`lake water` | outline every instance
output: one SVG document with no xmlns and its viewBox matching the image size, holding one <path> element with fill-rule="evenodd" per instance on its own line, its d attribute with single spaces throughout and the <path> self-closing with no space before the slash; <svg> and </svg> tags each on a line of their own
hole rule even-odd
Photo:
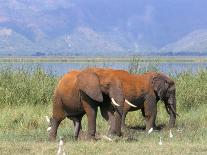
<svg viewBox="0 0 207 155">
<path fill-rule="evenodd" d="M 126 62 L 107 62 L 103 63 L 99 62 L 101 63 L 12 63 L 0 64 L 0 68 L 10 67 L 14 69 L 22 68 L 33 71 L 36 67 L 40 67 L 44 69 L 48 74 L 52 74 L 58 76 L 60 76 L 66 73 L 71 70 L 78 69 L 82 69 L 88 67 L 110 67 L 115 69 L 119 69 L 128 70 L 130 64 Z M 173 75 L 179 74 L 179 73 L 187 71 L 194 72 L 194 73 L 201 69 L 207 69 L 207 64 L 206 62 L 204 63 L 162 63 L 155 65 L 158 70 L 165 73 Z M 146 68 L 152 68 L 153 65 L 151 64 L 141 63 L 143 64 L 140 64 L 139 68 L 142 68 L 144 72 Z"/>
</svg>

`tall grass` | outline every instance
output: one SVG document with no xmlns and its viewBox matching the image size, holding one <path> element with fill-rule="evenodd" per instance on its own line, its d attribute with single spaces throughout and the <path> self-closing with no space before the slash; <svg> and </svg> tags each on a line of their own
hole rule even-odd
<svg viewBox="0 0 207 155">
<path fill-rule="evenodd" d="M 66 137 L 67 143 L 66 145 L 68 154 L 139 154 L 163 154 L 175 154 L 197 153 L 207 152 L 206 144 L 207 142 L 207 110 L 206 106 L 207 96 L 207 70 L 204 69 L 197 72 L 198 73 L 185 72 L 173 77 L 176 83 L 177 96 L 177 110 L 181 117 L 178 117 L 177 122 L 177 126 L 183 129 L 183 132 L 177 132 L 175 128 L 173 132 L 175 139 L 171 140 L 168 139 L 168 130 L 163 130 L 155 133 L 151 136 L 146 136 L 144 131 L 130 130 L 130 135 L 133 140 L 121 139 L 119 142 L 111 144 L 105 141 L 101 141 L 92 145 L 88 145 L 92 143 L 82 141 L 77 143 L 73 143 L 73 122 L 65 120 L 61 124 L 57 134 Z M 0 70 L 0 110 L 1 114 L 0 121 L 0 153 L 22 154 L 18 147 L 22 147 L 23 154 L 56 154 L 56 145 L 47 143 L 47 131 L 46 133 L 47 123 L 44 117 L 46 115 L 51 115 L 52 106 L 51 105 L 53 92 L 59 78 L 46 73 L 40 68 L 38 67 L 32 70 L 24 69 L 17 69 L 5 68 Z M 131 112 L 127 115 L 126 124 L 130 127 L 144 126 L 144 120 L 140 112 L 134 111 L 136 112 Z M 157 125 L 163 124 L 167 125 L 169 117 L 162 103 L 158 103 Z M 108 126 L 105 120 L 101 117 L 99 112 L 97 120 L 97 132 L 103 134 L 107 133 Z M 141 73 L 150 70 L 157 70 L 156 65 L 148 68 L 136 67 L 132 64 L 130 72 L 135 73 Z M 158 146 L 159 136 L 163 136 L 164 147 Z M 83 123 L 83 130 L 86 130 L 87 126 L 87 120 L 84 116 Z M 130 149 L 125 148 L 126 145 Z M 42 152 L 37 151 L 42 150 Z"/>
<path fill-rule="evenodd" d="M 19 105 L 23 106 L 26 105 L 38 105 L 36 104 L 42 105 L 50 103 L 53 90 L 56 84 L 57 80 L 54 76 L 46 74 L 40 67 L 33 69 L 33 71 L 26 69 L 23 68 L 15 70 L 8 67 L 0 70 L 0 107 L 3 107 L 8 105 L 12 106 Z"/>
<path fill-rule="evenodd" d="M 158 69 L 159 61 L 155 59 L 150 61 L 148 61 L 144 59 L 140 56 L 133 56 L 131 59 L 131 60 L 129 64 L 128 69 L 129 73 L 137 74 L 138 73 L 143 73 L 149 71 L 158 71 Z"/>
</svg>

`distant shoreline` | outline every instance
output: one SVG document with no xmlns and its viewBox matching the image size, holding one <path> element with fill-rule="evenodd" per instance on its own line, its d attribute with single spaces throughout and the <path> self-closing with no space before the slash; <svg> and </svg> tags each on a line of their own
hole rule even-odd
<svg viewBox="0 0 207 155">
<path fill-rule="evenodd" d="M 113 62 L 111 61 L 118 62 L 128 62 L 132 61 L 133 57 L 134 56 L 119 57 L 95 56 L 91 57 L 81 56 L 1 56 L 0 59 L 0 63 L 45 63 L 49 62 L 60 63 L 90 63 L 97 62 L 95 63 L 104 62 Z M 156 62 L 160 63 L 171 62 L 180 63 L 178 62 L 187 63 L 203 63 L 207 62 L 207 56 L 137 56 L 136 59 L 139 59 L 140 62 Z"/>
</svg>

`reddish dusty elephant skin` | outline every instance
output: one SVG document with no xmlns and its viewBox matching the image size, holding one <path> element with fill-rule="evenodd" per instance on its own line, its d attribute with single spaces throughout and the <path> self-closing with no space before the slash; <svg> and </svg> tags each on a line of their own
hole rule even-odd
<svg viewBox="0 0 207 155">
<path fill-rule="evenodd" d="M 88 139 L 95 139 L 96 127 L 96 122 L 97 108 L 99 105 L 102 115 L 110 124 L 109 134 L 115 134 L 120 135 L 121 133 L 120 128 L 121 130 L 121 116 L 116 113 L 114 117 L 114 112 L 110 102 L 110 98 L 114 98 L 117 103 L 124 104 L 124 98 L 123 91 L 121 83 L 118 78 L 113 75 L 113 73 L 109 72 L 104 69 L 99 69 L 93 68 L 95 69 L 88 69 L 81 71 L 72 71 L 66 74 L 62 77 L 57 85 L 56 89 L 54 93 L 53 111 L 53 115 L 50 122 L 51 124 L 51 129 L 49 135 L 49 140 L 55 140 L 57 134 L 57 130 L 60 123 L 66 117 L 70 118 L 74 122 L 75 132 L 75 138 L 78 138 L 79 132 L 81 128 L 81 120 L 84 114 L 86 113 L 88 120 Z M 115 122 L 115 118 L 119 118 L 120 121 Z M 116 108 L 122 113 L 121 108 Z M 97 71 L 97 73 L 94 72 Z"/>
<path fill-rule="evenodd" d="M 132 74 L 127 78 L 123 77 L 121 71 L 119 74 L 120 79 L 122 80 L 125 97 L 125 98 L 137 107 L 133 107 L 129 105 L 125 102 L 124 104 L 122 120 L 122 126 L 125 127 L 125 118 L 128 111 L 134 111 L 140 109 L 141 109 L 142 113 L 146 120 L 146 128 L 147 132 L 150 129 L 155 127 L 155 121 L 157 113 L 157 103 L 160 99 L 161 100 L 165 103 L 165 106 L 167 111 L 170 116 L 169 127 L 174 127 L 177 113 L 176 112 L 176 102 L 175 89 L 175 85 L 174 81 L 167 76 L 161 73 L 153 72 L 148 72 L 144 74 Z"/>
</svg>

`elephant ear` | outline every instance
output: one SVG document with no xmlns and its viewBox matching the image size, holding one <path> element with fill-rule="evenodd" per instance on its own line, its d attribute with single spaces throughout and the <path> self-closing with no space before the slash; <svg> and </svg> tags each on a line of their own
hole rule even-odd
<svg viewBox="0 0 207 155">
<path fill-rule="evenodd" d="M 163 99 L 166 93 L 169 86 L 169 84 L 162 75 L 158 75 L 154 77 L 153 76 L 152 83 L 154 90 L 157 94 L 161 100 Z"/>
<path fill-rule="evenodd" d="M 77 82 L 78 88 L 86 94 L 91 98 L 96 101 L 101 102 L 103 102 L 103 97 L 100 86 L 100 82 L 98 77 L 95 73 L 91 72 L 83 71 L 77 76 Z"/>
</svg>

